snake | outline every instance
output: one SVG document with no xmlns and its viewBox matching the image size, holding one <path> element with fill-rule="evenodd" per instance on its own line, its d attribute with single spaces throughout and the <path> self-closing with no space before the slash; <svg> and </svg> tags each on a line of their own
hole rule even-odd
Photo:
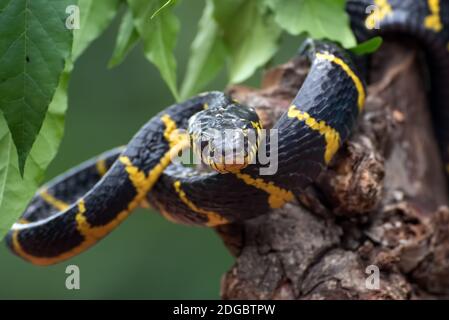
<svg viewBox="0 0 449 320">
<path fill-rule="evenodd" d="M 172 222 L 210 227 L 244 221 L 270 212 L 294 201 L 309 186 L 313 184 L 351 134 L 364 107 L 366 96 L 366 81 L 354 56 L 338 44 L 327 40 L 307 40 L 297 54 L 304 57 L 310 62 L 309 72 L 289 107 L 270 129 L 264 129 L 255 110 L 241 104 L 224 93 L 217 91 L 202 93 L 183 102 L 171 105 L 150 119 L 125 146 L 114 149 L 87 161 L 46 183 L 38 190 L 20 218 L 12 227 L 6 237 L 6 245 L 14 254 L 36 265 L 51 265 L 68 259 L 86 250 L 110 233 L 138 207 L 152 207 Z M 376 36 L 398 35 L 411 37 L 421 44 L 426 55 L 431 76 L 432 100 L 431 104 L 437 138 L 441 147 L 441 152 L 449 172 L 449 131 L 444 130 L 444 124 L 449 122 L 447 83 L 449 79 L 449 2 L 440 0 L 347 0 L 346 8 L 354 34 L 360 42 Z"/>
</svg>

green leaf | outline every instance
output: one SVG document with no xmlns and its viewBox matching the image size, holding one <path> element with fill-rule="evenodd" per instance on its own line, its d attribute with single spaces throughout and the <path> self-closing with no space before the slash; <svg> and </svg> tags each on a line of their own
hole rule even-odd
<svg viewBox="0 0 449 320">
<path fill-rule="evenodd" d="M 17 162 L 17 158 L 16 149 L 10 133 L 7 128 L 5 119 L 0 115 L 0 241 L 13 224 L 23 212 L 42 180 L 45 170 L 56 154 L 63 135 L 64 127 L 64 117 L 67 106 L 67 87 L 69 79 L 69 72 L 70 68 L 68 66 L 61 76 L 59 84 L 54 96 L 50 105 L 41 129 L 32 148 L 22 178 Z"/>
<path fill-rule="evenodd" d="M 381 45 L 382 45 L 383 41 L 381 37 L 377 36 L 357 45 L 358 46 L 348 49 L 352 52 L 357 55 L 363 55 L 372 53 L 378 50 Z"/>
<path fill-rule="evenodd" d="M 224 65 L 226 57 L 226 50 L 218 24 L 214 21 L 213 16 L 214 9 L 212 0 L 207 0 L 203 14 L 199 22 L 197 34 L 191 46 L 191 51 L 186 73 L 181 90 L 181 100 L 185 99 L 198 92 L 211 80 L 213 79 Z"/>
<path fill-rule="evenodd" d="M 113 54 L 108 64 L 108 67 L 111 68 L 120 64 L 135 45 L 139 39 L 139 35 L 137 31 L 134 26 L 132 12 L 128 9 L 124 15 L 121 22 L 119 29 Z"/>
<path fill-rule="evenodd" d="M 307 32 L 312 37 L 316 39 L 329 39 L 341 43 L 346 49 L 356 45 L 356 40 L 350 28 L 348 15 L 345 10 L 346 0 L 265 0 L 266 4 L 274 11 L 276 22 L 284 29 L 291 34 L 297 35 L 303 32 Z"/>
<path fill-rule="evenodd" d="M 265 9 L 258 0 L 230 0 L 226 1 L 218 0 L 214 0 L 215 10 L 214 15 L 224 34 L 224 40 L 230 56 L 229 70 L 230 82 L 235 83 L 242 82 L 251 76 L 255 71 L 259 67 L 266 63 L 276 52 L 278 48 L 278 41 L 281 31 L 279 27 L 275 24 L 273 18 Z"/>
<path fill-rule="evenodd" d="M 23 173 L 27 157 L 34 143 L 43 123 L 47 110 L 55 91 L 66 59 L 70 54 L 72 39 L 71 31 L 65 27 L 66 9 L 68 5 L 73 4 L 73 0 L 0 0 L 0 107 L 16 148 L 19 171 Z M 2 132 L 6 133 L 3 122 Z M 8 139 L 3 138 L 3 142 L 7 143 Z M 14 158 L 10 154 L 9 159 Z"/>
<path fill-rule="evenodd" d="M 67 107 L 67 90 L 70 74 L 73 66 L 71 58 L 67 58 L 66 66 L 58 81 L 58 86 L 49 104 L 42 126 L 37 136 L 26 163 L 23 176 L 21 176 L 17 161 L 16 148 L 13 142 L 12 136 L 7 129 L 4 118 L 0 115 L 0 240 L 4 236 L 11 226 L 22 213 L 33 196 L 42 180 L 46 169 L 56 154 L 63 135 L 65 114 Z M 73 46 L 73 57 L 78 57 L 93 40 L 101 34 L 111 21 L 118 7 L 118 1 L 112 0 L 90 1 L 80 0 L 81 29 L 75 31 Z M 68 53 L 72 50 L 70 41 Z M 33 0 L 42 5 L 42 1 Z M 65 29 L 64 23 L 61 27 Z M 77 1 L 70 1 L 72 4 Z M 0 38 L 0 48 L 2 43 Z"/>
<path fill-rule="evenodd" d="M 151 16 L 167 2 L 160 0 L 128 0 L 128 4 L 132 11 L 134 19 L 134 23 L 140 36 L 143 39 L 145 55 L 159 70 L 163 79 L 164 79 L 171 91 L 177 100 L 179 99 L 176 76 L 176 62 L 174 54 L 174 50 L 179 29 L 179 21 L 172 11 L 173 5 L 169 4 L 152 19 Z"/>
<path fill-rule="evenodd" d="M 78 3 L 80 15 L 80 27 L 81 28 L 74 30 L 74 39 L 72 51 L 72 59 L 75 61 L 88 46 L 91 42 L 104 32 L 104 31 L 109 25 L 115 16 L 120 4 L 120 0 L 78 0 Z"/>
</svg>

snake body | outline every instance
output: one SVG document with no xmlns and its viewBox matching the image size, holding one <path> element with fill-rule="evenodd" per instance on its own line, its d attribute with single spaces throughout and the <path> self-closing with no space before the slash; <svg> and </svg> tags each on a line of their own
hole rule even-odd
<svg viewBox="0 0 449 320">
<path fill-rule="evenodd" d="M 445 0 L 348 0 L 347 4 L 347 11 L 351 18 L 351 25 L 357 38 L 362 41 L 377 35 L 386 36 L 393 35 L 412 39 L 420 44 L 420 46 L 425 54 L 430 76 L 431 95 L 430 95 L 432 117 L 435 131 L 445 165 L 447 174 L 449 174 L 449 131 L 447 127 L 449 119 L 449 1 Z"/>
<path fill-rule="evenodd" d="M 114 229 L 137 207 L 150 205 L 171 221 L 212 227 L 247 219 L 266 213 L 291 201 L 317 178 L 349 136 L 364 105 L 366 93 L 364 82 L 347 53 L 336 44 L 325 41 L 309 41 L 300 52 L 310 60 L 310 71 L 288 110 L 279 119 L 271 130 L 277 133 L 278 141 L 276 147 L 272 139 L 267 140 L 265 146 L 269 153 L 277 151 L 277 170 L 272 175 L 261 175 L 263 164 L 258 154 L 253 164 L 248 160 L 256 155 L 250 152 L 245 153 L 243 165 L 230 167 L 209 158 L 206 162 L 214 171 L 171 162 L 172 156 L 190 146 L 192 137 L 181 133 L 181 129 L 192 130 L 216 125 L 219 129 L 228 126 L 255 130 L 258 135 L 262 129 L 257 115 L 223 93 L 217 92 L 205 93 L 169 107 L 152 118 L 132 139 L 126 147 L 116 149 L 84 163 L 43 186 L 34 197 L 19 221 L 13 225 L 6 238 L 7 245 L 15 254 L 35 264 L 46 265 L 63 261 L 87 249 Z M 449 92 L 446 88 L 449 77 L 449 1 L 379 0 L 371 1 L 351 0 L 346 3 L 355 34 L 361 41 L 378 34 L 407 34 L 424 43 L 432 72 L 432 92 L 436 98 L 433 104 L 438 135 L 444 157 L 448 158 L 449 132 L 443 132 L 442 125 L 449 116 L 448 106 Z M 377 5 L 376 18 L 365 9 L 370 5 Z M 378 22 L 380 29 L 369 29 Z"/>
</svg>

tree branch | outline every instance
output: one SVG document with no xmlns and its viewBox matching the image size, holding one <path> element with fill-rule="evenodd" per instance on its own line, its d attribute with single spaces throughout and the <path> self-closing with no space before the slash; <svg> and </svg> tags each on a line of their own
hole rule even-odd
<svg viewBox="0 0 449 320">
<path fill-rule="evenodd" d="M 420 52 L 412 43 L 397 44 L 396 40 L 385 43 L 383 47 L 372 59 L 368 95 L 365 110 L 351 138 L 342 148 L 327 171 L 304 194 L 298 195 L 298 202 L 241 224 L 222 227 L 216 230 L 236 257 L 235 265 L 223 276 L 221 296 L 225 299 L 404 299 L 442 296 L 449 293 L 449 212 L 447 208 L 447 191 L 443 168 L 431 125 Z M 238 86 L 230 88 L 229 92 L 239 101 L 256 108 L 265 126 L 269 128 L 287 108 L 307 74 L 308 66 L 303 59 L 297 58 L 266 73 L 261 90 Z M 364 271 L 369 264 L 380 267 L 380 289 L 371 291 L 364 283 L 369 274 Z"/>
</svg>

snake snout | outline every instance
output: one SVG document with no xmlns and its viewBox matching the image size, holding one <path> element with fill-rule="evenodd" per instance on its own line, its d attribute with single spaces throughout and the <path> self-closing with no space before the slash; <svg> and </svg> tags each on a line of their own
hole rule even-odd
<svg viewBox="0 0 449 320">
<path fill-rule="evenodd" d="M 211 153 L 205 157 L 209 157 L 208 162 L 212 168 L 221 173 L 232 172 L 236 172 L 246 167 L 250 162 L 248 146 L 250 145 L 242 129 L 235 129 L 233 130 L 225 130 L 224 134 L 220 134 L 209 142 L 209 146 Z"/>
<path fill-rule="evenodd" d="M 206 165 L 221 173 L 236 172 L 244 168 L 254 162 L 255 156 L 257 149 L 261 126 L 257 115 L 253 109 L 233 103 L 225 106 L 213 107 L 200 112 L 190 119 L 189 124 L 189 133 L 192 138 L 194 152 Z"/>
</svg>

